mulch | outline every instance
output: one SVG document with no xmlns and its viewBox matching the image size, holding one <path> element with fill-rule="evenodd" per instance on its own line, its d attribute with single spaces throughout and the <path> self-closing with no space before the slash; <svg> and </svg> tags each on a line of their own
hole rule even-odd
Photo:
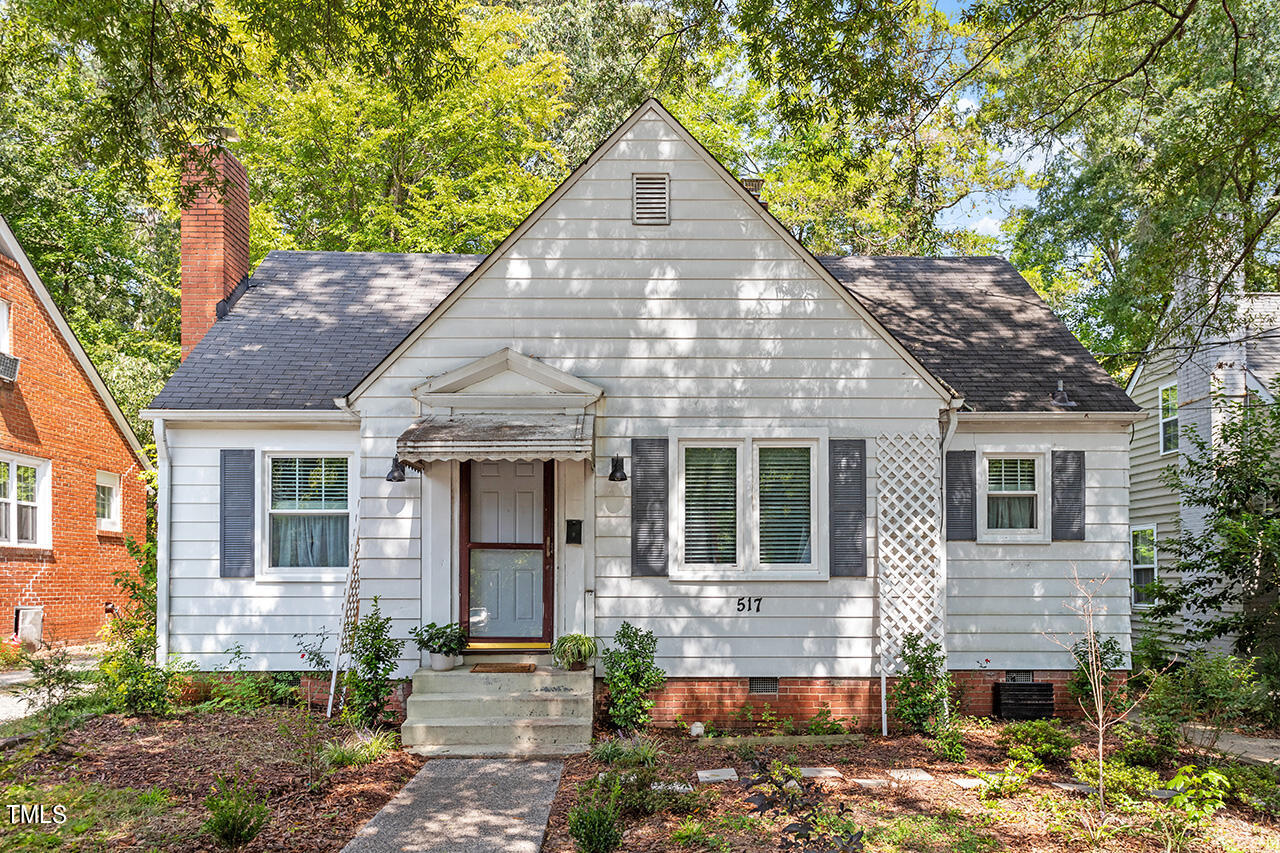
<svg viewBox="0 0 1280 853">
<path fill-rule="evenodd" d="M 952 784 L 949 779 L 966 776 L 969 769 L 995 773 L 1008 761 L 1004 750 L 995 745 L 998 727 L 967 728 L 964 739 L 969 758 L 961 765 L 937 761 L 921 736 L 869 737 L 863 745 L 773 748 L 769 754 L 797 766 L 835 766 L 846 778 L 820 782 L 831 803 L 848 802 L 854 818 L 864 827 L 881 826 L 897 818 L 918 815 L 942 817 L 967 827 L 973 835 L 992 837 L 991 847 L 962 847 L 967 850 L 989 849 L 1049 853 L 1090 850 L 1087 845 L 1050 828 L 1036 801 L 1043 796 L 1081 806 L 1085 800 L 1052 787 L 1051 781 L 1071 781 L 1069 769 L 1057 768 L 1035 775 L 1023 796 L 983 804 L 975 793 Z M 710 827 L 716 816 L 753 814 L 746 787 L 739 782 L 696 787 L 710 794 L 692 817 L 725 837 L 734 853 L 762 853 L 779 849 L 780 835 L 773 831 L 759 838 Z M 653 735 L 664 752 L 661 764 L 693 783 L 695 770 L 734 767 L 743 779 L 750 773 L 750 762 L 736 750 L 700 746 L 687 736 L 662 731 Z M 575 847 L 567 832 L 567 818 L 579 786 L 608 767 L 582 754 L 568 759 L 553 806 L 543 853 L 573 853 Z M 648 817 L 627 817 L 622 849 L 632 853 L 686 853 L 690 848 L 676 844 L 669 838 L 684 816 L 661 813 Z M 1245 843 L 1261 834 L 1280 850 L 1280 830 L 1255 816 L 1230 808 L 1220 812 L 1214 823 L 1217 836 L 1240 841 L 1235 850 L 1259 849 Z M 886 778 L 886 769 L 920 767 L 934 776 L 934 781 L 909 783 L 889 788 L 864 789 L 852 783 L 852 778 Z M 1112 840 L 1105 849 L 1119 853 L 1156 853 L 1165 849 L 1155 839 L 1123 836 Z M 907 849 L 940 853 L 954 849 L 946 839 L 916 839 Z M 1079 746 L 1074 757 L 1089 758 L 1089 747 Z M 1088 736 L 1081 728 L 1074 733 L 1087 744 Z M 1217 845 L 1204 850 L 1222 850 Z"/>
<path fill-rule="evenodd" d="M 60 749 L 37 759 L 24 770 L 29 782 L 55 784 L 71 780 L 101 784 L 110 788 L 165 789 L 173 806 L 160 820 L 151 820 L 133 836 L 111 839 L 114 850 L 209 851 L 222 850 L 200 829 L 208 813 L 202 804 L 217 776 L 237 775 L 249 780 L 266 799 L 270 822 L 245 851 L 338 851 L 421 767 L 425 759 L 397 750 L 363 767 L 341 769 L 332 774 L 317 792 L 309 788 L 306 767 L 298 753 L 300 745 L 287 734 L 298 729 L 302 711 L 268 706 L 251 714 L 193 711 L 168 719 L 104 715 L 71 732 Z M 319 716 L 327 739 L 337 739 L 347 732 Z"/>
</svg>

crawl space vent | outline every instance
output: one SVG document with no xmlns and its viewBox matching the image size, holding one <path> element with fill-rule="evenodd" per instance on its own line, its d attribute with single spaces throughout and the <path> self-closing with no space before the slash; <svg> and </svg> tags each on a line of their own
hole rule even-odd
<svg viewBox="0 0 1280 853">
<path fill-rule="evenodd" d="M 777 677 L 751 677 L 749 680 L 749 694 L 777 694 L 779 691 L 779 681 Z"/>
<path fill-rule="evenodd" d="M 668 225 L 670 221 L 669 177 L 665 174 L 633 174 L 633 223 L 639 225 Z"/>
<path fill-rule="evenodd" d="M 1006 682 L 1015 683 L 1029 683 L 1033 682 L 1033 675 L 1032 671 L 1015 671 L 1011 670 L 1006 672 Z"/>
</svg>

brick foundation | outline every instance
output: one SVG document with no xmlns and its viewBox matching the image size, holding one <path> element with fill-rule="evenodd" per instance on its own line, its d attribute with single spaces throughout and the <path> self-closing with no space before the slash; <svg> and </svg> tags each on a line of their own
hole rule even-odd
<svg viewBox="0 0 1280 853">
<path fill-rule="evenodd" d="M 751 694 L 748 678 L 670 678 L 663 689 L 651 695 L 655 702 L 652 712 L 654 726 L 669 727 L 696 722 L 710 723 L 721 729 L 752 728 L 767 708 L 779 719 L 790 717 L 796 724 L 812 719 L 825 704 L 833 717 L 856 718 L 859 730 L 878 730 L 880 726 L 880 681 L 878 677 L 864 678 L 779 678 L 777 694 Z M 951 675 L 958 689 L 958 707 L 961 713 L 970 716 L 991 716 L 993 712 L 994 683 L 1005 680 L 1006 672 L 999 670 L 953 671 Z M 1070 670 L 1034 671 L 1034 680 L 1054 683 L 1055 714 L 1065 719 L 1076 719 L 1082 716 L 1078 703 L 1065 691 Z M 597 679 L 595 693 L 596 713 L 607 720 L 607 692 L 602 679 Z M 889 678 L 886 684 L 891 691 L 895 679 Z M 1115 673 L 1123 679 L 1128 673 Z"/>
</svg>

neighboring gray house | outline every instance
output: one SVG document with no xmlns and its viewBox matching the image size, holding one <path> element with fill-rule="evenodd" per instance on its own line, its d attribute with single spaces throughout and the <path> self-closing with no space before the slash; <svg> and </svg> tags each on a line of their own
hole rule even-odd
<svg viewBox="0 0 1280 853">
<path fill-rule="evenodd" d="M 207 193 L 183 218 L 225 224 L 228 237 L 195 241 L 183 279 L 184 362 L 145 415 L 154 421 L 159 459 L 159 649 L 209 670 L 237 643 L 258 669 L 297 669 L 295 633 L 335 629 L 352 566 L 358 566 L 362 601 L 377 595 L 399 638 L 424 621 L 469 623 L 472 660 L 486 654 L 546 664 L 550 642 L 569 631 L 609 639 L 624 621 L 652 631 L 668 679 L 654 718 L 729 722 L 745 702 L 803 719 L 827 701 L 832 714 L 880 723 L 882 687 L 908 631 L 943 641 L 951 668 L 965 678 L 1030 677 L 1064 680 L 1073 659 L 1044 635 L 1074 632 L 1072 571 L 1101 580 L 1099 629 L 1126 639 L 1131 619 L 1127 579 L 1129 426 L 1143 414 L 1008 263 L 1000 258 L 815 258 L 655 100 L 644 104 L 487 257 L 273 251 L 244 282 L 207 260 L 237 253 L 248 225 Z M 590 736 L 591 673 L 429 673 L 410 644 L 397 671 L 414 679 L 404 742 L 451 754 L 580 746 Z"/>
<path fill-rule="evenodd" d="M 1272 383 L 1280 372 L 1280 293 L 1255 293 L 1236 297 L 1231 313 L 1235 318 L 1231 332 L 1209 336 L 1190 353 L 1176 344 L 1149 353 L 1137 367 L 1127 385 L 1128 395 L 1150 415 L 1134 425 L 1130 451 L 1130 562 L 1134 596 L 1134 631 L 1144 627 L 1143 611 L 1152 601 L 1140 588 L 1160 576 L 1176 579 L 1167 569 L 1174 561 L 1167 543 L 1183 529 L 1195 530 L 1204 522 L 1201 511 L 1181 506 L 1177 493 L 1162 482 L 1162 473 L 1170 466 L 1178 464 L 1188 446 L 1187 431 L 1209 437 L 1221 423 L 1225 412 L 1223 403 L 1253 394 L 1261 401 L 1273 404 Z"/>
</svg>

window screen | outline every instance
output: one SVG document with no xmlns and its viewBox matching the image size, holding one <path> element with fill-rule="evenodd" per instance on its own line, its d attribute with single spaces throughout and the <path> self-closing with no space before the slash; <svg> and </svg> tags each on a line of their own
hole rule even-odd
<svg viewBox="0 0 1280 853">
<path fill-rule="evenodd" d="M 811 562 L 811 542 L 813 506 L 813 492 L 811 478 L 811 449 L 807 447 L 783 447 L 761 446 L 758 450 L 758 467 L 760 559 L 762 563 L 779 564 L 807 564 Z"/>
<path fill-rule="evenodd" d="M 738 494 L 737 471 L 737 447 L 684 447 L 684 562 L 688 564 L 735 564 L 737 560 Z"/>
</svg>

